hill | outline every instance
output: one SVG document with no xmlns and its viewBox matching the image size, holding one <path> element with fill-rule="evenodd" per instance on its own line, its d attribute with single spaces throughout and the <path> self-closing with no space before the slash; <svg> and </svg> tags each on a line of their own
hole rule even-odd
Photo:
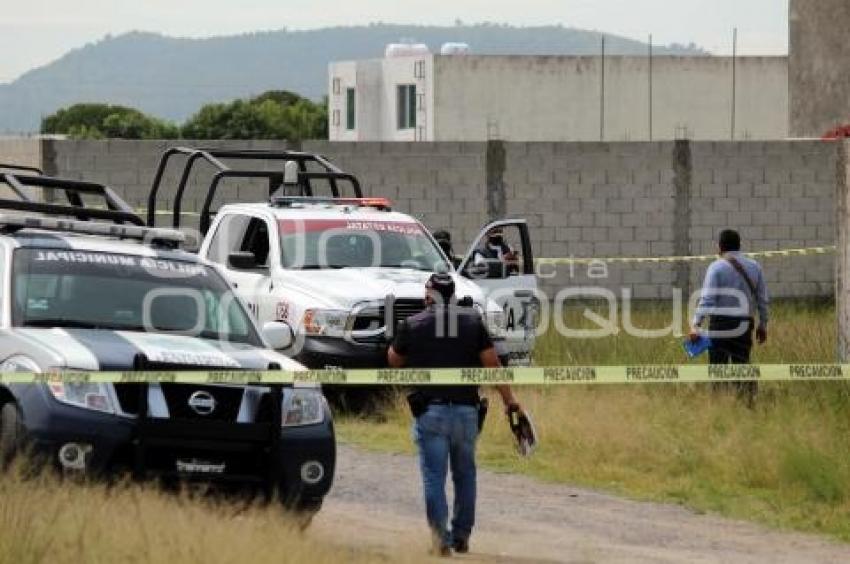
<svg viewBox="0 0 850 564">
<path fill-rule="evenodd" d="M 600 32 L 555 26 L 535 27 L 516 27 L 492 24 L 460 25 L 444 27 L 373 24 L 366 26 L 328 28 L 304 31 L 283 30 L 201 39 L 174 38 L 146 32 L 133 32 L 104 39 L 73 50 L 52 63 L 28 72 L 9 84 L 0 85 L 0 132 L 37 131 L 41 117 L 70 104 L 80 102 L 103 102 L 130 106 L 162 118 L 182 121 L 205 103 L 228 100 L 273 89 L 286 89 L 317 100 L 327 92 L 327 66 L 330 61 L 381 57 L 386 44 L 405 38 L 426 43 L 433 51 L 446 41 L 469 42 L 475 54 L 595 54 L 599 51 Z M 644 43 L 606 33 L 606 52 L 613 54 L 642 54 L 647 51 Z M 707 54 L 695 46 L 672 46 L 655 48 L 657 54 Z"/>
</svg>

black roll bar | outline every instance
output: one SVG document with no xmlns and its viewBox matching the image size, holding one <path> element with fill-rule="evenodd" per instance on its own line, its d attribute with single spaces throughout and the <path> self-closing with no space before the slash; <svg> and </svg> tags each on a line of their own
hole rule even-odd
<svg viewBox="0 0 850 564">
<path fill-rule="evenodd" d="M 199 225 L 200 232 L 205 236 L 210 226 L 210 210 L 217 190 L 222 180 L 228 178 L 264 178 L 268 180 L 269 188 L 269 195 L 273 194 L 283 183 L 283 173 L 275 171 L 266 171 L 234 170 L 226 169 L 218 172 L 214 175 L 204 200 Z M 175 216 L 174 214 L 175 227 L 179 226 L 178 208 L 175 205 Z"/>
<path fill-rule="evenodd" d="M 43 170 L 37 167 L 24 165 L 4 163 L 0 163 L 0 170 L 16 171 L 27 172 L 31 172 L 43 176 L 44 174 Z"/>
<path fill-rule="evenodd" d="M 352 185 L 355 197 L 362 197 L 362 189 L 356 177 L 341 170 L 321 155 L 297 151 L 281 150 L 247 149 L 236 150 L 207 148 L 173 147 L 164 151 L 159 161 L 148 198 L 147 223 L 150 227 L 155 225 L 157 197 L 169 161 L 176 155 L 182 155 L 186 158 L 175 195 L 172 218 L 172 226 L 179 229 L 183 198 L 195 163 L 200 160 L 212 166 L 218 171 L 211 182 L 206 197 L 200 225 L 209 227 L 209 217 L 212 198 L 209 193 L 215 193 L 222 178 L 267 178 L 269 182 L 269 199 L 283 183 L 282 171 L 240 170 L 232 169 L 220 159 L 280 161 L 295 161 L 298 165 L 298 184 L 302 195 L 313 196 L 311 180 L 327 179 L 334 197 L 340 197 L 338 181 L 346 181 Z M 316 163 L 324 171 L 307 171 L 308 162 Z M 201 233 L 206 232 L 202 226 Z"/>
<path fill-rule="evenodd" d="M 7 185 L 18 199 L 0 198 L 0 208 L 19 211 L 29 211 L 51 215 L 68 215 L 84 221 L 93 218 L 144 226 L 144 221 L 113 191 L 108 187 L 97 183 L 43 176 L 34 176 L 0 172 L 0 183 Z M 68 199 L 68 205 L 33 201 L 26 192 L 26 187 L 61 190 Z M 86 207 L 79 194 L 92 194 L 103 198 L 106 209 Z"/>
</svg>

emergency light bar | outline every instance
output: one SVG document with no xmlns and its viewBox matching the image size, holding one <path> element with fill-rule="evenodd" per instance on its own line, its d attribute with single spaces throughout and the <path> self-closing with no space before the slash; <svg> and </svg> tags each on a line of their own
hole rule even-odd
<svg viewBox="0 0 850 564">
<path fill-rule="evenodd" d="M 325 204 L 361 207 L 369 207 L 384 211 L 391 211 L 392 207 L 392 203 L 389 199 L 382 197 L 345 198 L 314 197 L 294 196 L 272 197 L 272 205 L 284 207 L 290 207 L 295 204 Z"/>
<path fill-rule="evenodd" d="M 15 232 L 25 228 L 72 233 L 113 237 L 125 239 L 132 239 L 154 244 L 159 244 L 170 247 L 175 248 L 185 241 L 186 237 L 182 232 L 169 229 L 143 227 L 139 226 L 74 220 L 48 217 L 4 214 L 0 214 L 0 230 L 7 232 Z"/>
</svg>

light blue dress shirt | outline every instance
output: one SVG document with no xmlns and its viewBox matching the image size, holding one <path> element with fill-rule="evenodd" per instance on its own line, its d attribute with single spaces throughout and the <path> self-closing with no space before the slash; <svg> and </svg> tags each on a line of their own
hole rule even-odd
<svg viewBox="0 0 850 564">
<path fill-rule="evenodd" d="M 755 260 L 745 257 L 739 252 L 728 252 L 723 255 L 734 257 L 741 265 L 755 286 L 756 292 L 754 305 L 752 292 L 743 276 L 723 257 L 709 264 L 705 277 L 700 298 L 693 321 L 693 326 L 699 326 L 705 317 L 712 315 L 747 316 L 754 317 L 757 309 L 760 327 L 765 327 L 768 320 L 768 295 L 761 266 Z M 731 313 L 729 309 L 717 311 L 719 308 L 738 308 L 739 313 Z M 736 295 L 725 294 L 731 289 L 741 292 Z"/>
</svg>

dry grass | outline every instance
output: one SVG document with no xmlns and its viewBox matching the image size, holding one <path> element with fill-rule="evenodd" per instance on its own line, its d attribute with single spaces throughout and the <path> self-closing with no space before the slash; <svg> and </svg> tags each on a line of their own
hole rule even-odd
<svg viewBox="0 0 850 564">
<path fill-rule="evenodd" d="M 0 478 L 0 562 L 20 564 L 49 562 L 62 563 L 104 563 L 125 562 L 156 563 L 203 562 L 207 564 L 241 562 L 271 563 L 290 562 L 372 562 L 376 556 L 321 542 L 300 533 L 296 523 L 287 517 L 278 506 L 245 506 L 165 493 L 154 488 L 135 485 L 108 486 L 62 482 L 51 474 L 24 480 L 18 472 Z"/>
<path fill-rule="evenodd" d="M 498 413 L 491 416 L 480 443 L 480 461 L 491 469 L 528 474 L 542 479 L 587 485 L 638 498 L 677 502 L 696 508 L 784 527 L 825 533 L 850 542 L 850 388 L 844 383 L 763 384 L 755 410 L 748 409 L 731 394 L 713 393 L 704 385 L 660 385 L 522 389 L 518 394 L 533 416 L 543 443 L 533 458 L 526 460 L 513 455 L 508 429 Z M 834 361 L 834 317 L 831 304 L 796 303 L 775 306 L 770 343 L 756 352 L 758 362 Z M 597 340 L 568 341 L 550 334 L 543 338 L 537 351 L 539 364 L 684 363 L 678 338 L 637 339 L 623 335 Z M 385 425 L 363 420 L 346 420 L 339 426 L 341 438 L 377 448 L 410 451 L 409 416 L 400 401 L 390 412 Z M 661 327 L 669 317 L 663 310 L 649 308 L 635 315 L 639 325 Z"/>
</svg>

